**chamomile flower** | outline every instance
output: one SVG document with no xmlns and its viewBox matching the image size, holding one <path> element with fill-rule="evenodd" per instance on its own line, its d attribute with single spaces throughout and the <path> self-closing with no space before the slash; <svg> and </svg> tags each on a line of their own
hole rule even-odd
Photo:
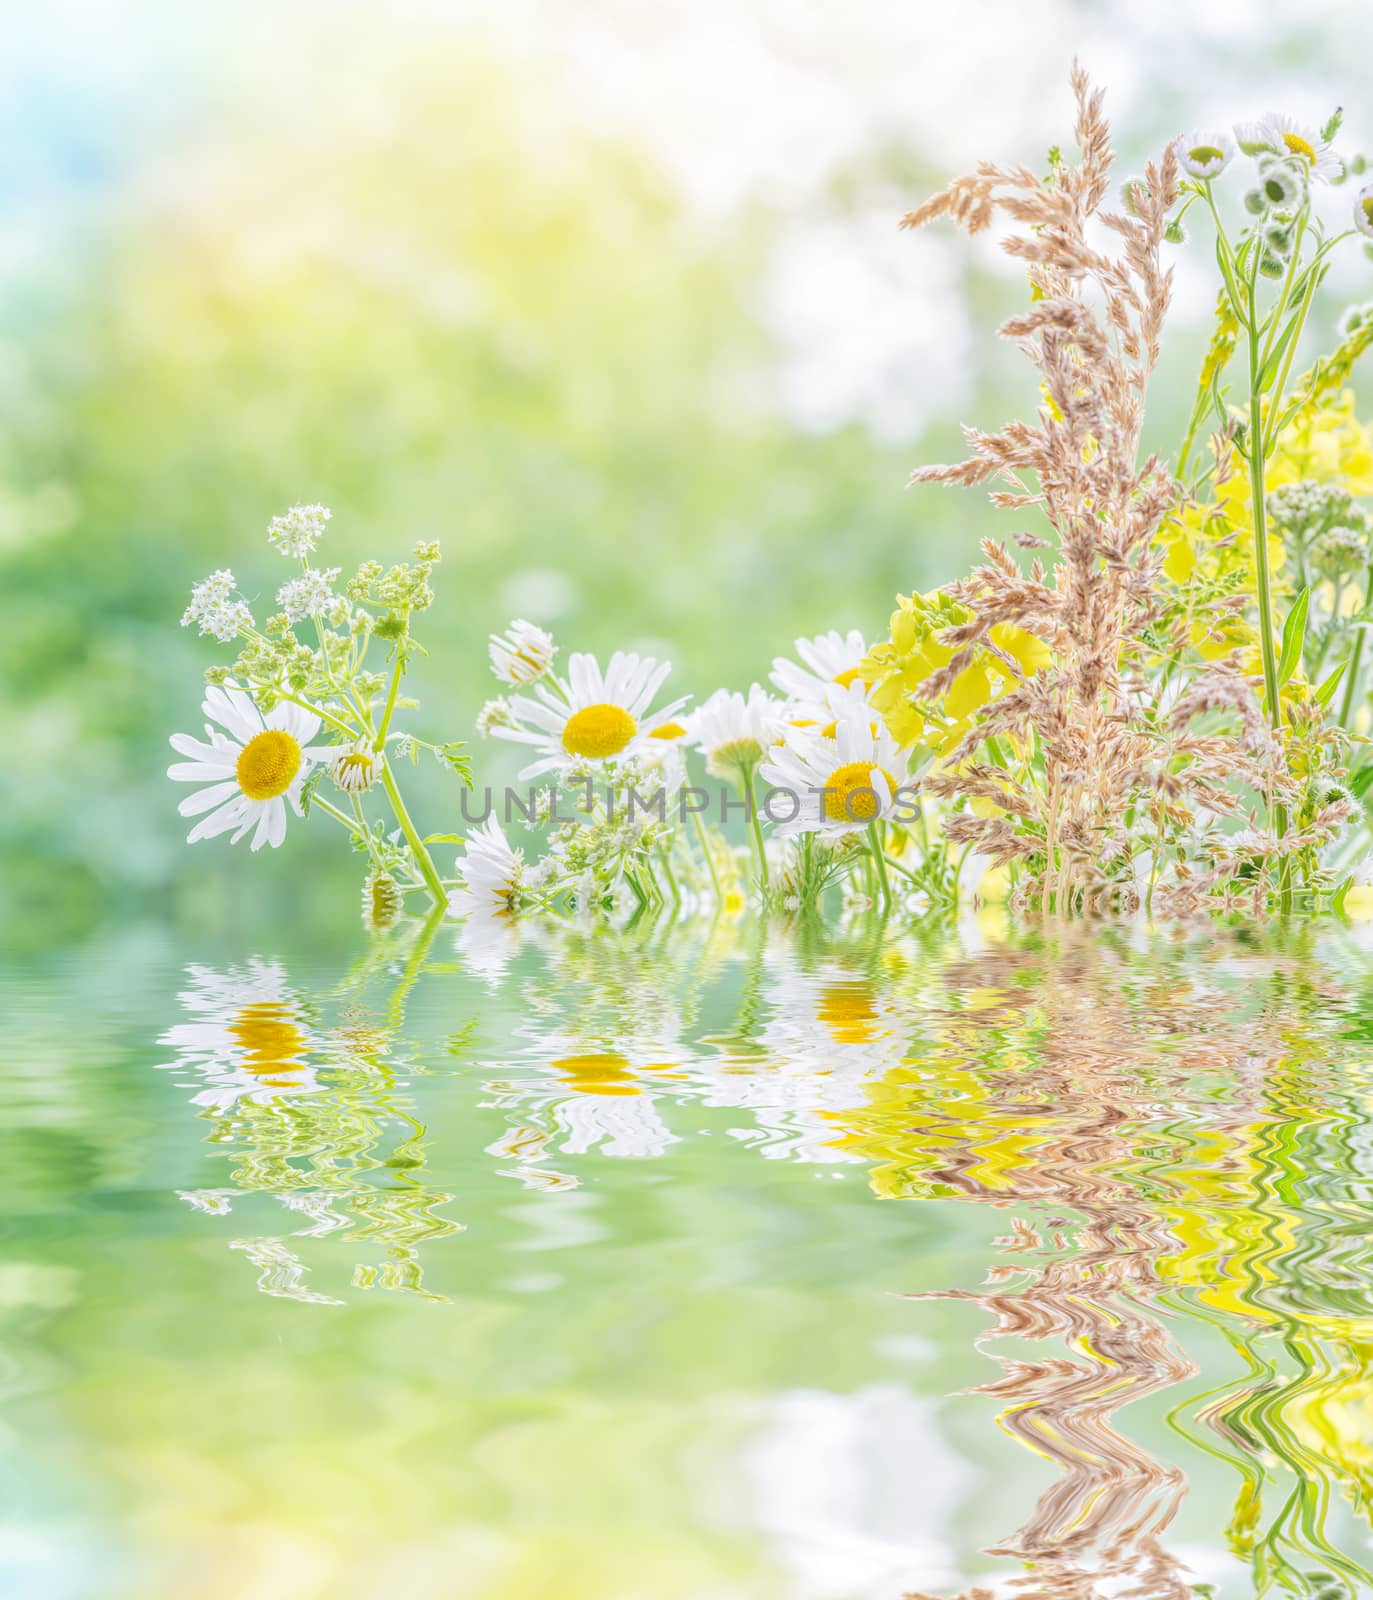
<svg viewBox="0 0 1373 1600">
<path fill-rule="evenodd" d="M 183 627 L 196 623 L 202 635 L 210 635 L 223 642 L 233 641 L 242 631 L 253 628 L 254 620 L 246 602 L 234 598 L 236 583 L 231 569 L 220 569 L 193 586 L 191 601 L 180 620 Z"/>
<path fill-rule="evenodd" d="M 1267 156 L 1260 159 L 1258 192 L 1266 208 L 1291 213 L 1300 203 L 1304 193 L 1305 172 L 1297 161 L 1275 156 Z"/>
<path fill-rule="evenodd" d="M 1287 158 L 1295 158 L 1304 163 L 1308 176 L 1327 182 L 1339 177 L 1343 170 L 1342 162 L 1335 154 L 1329 141 L 1313 126 L 1281 113 L 1271 112 L 1259 122 L 1237 125 L 1235 135 L 1240 148 L 1250 155 L 1257 156 L 1269 152 Z"/>
<path fill-rule="evenodd" d="M 1211 129 L 1196 129 L 1177 138 L 1173 143 L 1174 154 L 1179 164 L 1189 176 L 1199 179 L 1211 179 L 1221 175 L 1236 153 L 1235 141 L 1226 131 Z"/>
<path fill-rule="evenodd" d="M 616 652 L 603 672 L 594 655 L 575 653 L 569 657 L 567 681 L 555 680 L 555 689 L 542 682 L 534 685 L 536 698 L 517 696 L 510 701 L 511 725 L 491 730 L 498 737 L 529 744 L 541 752 L 540 759 L 521 770 L 522 780 L 581 761 L 594 763 L 636 754 L 654 728 L 672 719 L 685 703 L 685 696 L 654 712 L 651 705 L 672 667 L 632 653 Z"/>
<path fill-rule="evenodd" d="M 286 833 L 286 802 L 301 814 L 300 789 L 313 763 L 328 757 L 328 749 L 308 747 L 321 722 L 317 715 L 285 702 L 264 716 L 244 690 L 231 685 L 208 687 L 202 713 L 228 734 L 206 726 L 207 743 L 185 734 L 171 735 L 172 748 L 189 759 L 169 766 L 167 775 L 175 781 L 206 783 L 179 805 L 180 815 L 201 817 L 187 836 L 190 843 L 233 830 L 231 843 L 252 832 L 252 849 L 282 844 Z"/>
<path fill-rule="evenodd" d="M 906 759 L 879 718 L 875 724 L 864 714 L 839 720 L 833 735 L 816 735 L 807 730 L 792 730 L 781 747 L 773 749 L 759 771 L 764 782 L 795 799 L 776 802 L 768 814 L 779 817 L 775 830 L 782 836 L 806 832 L 832 836 L 862 830 L 875 821 L 891 816 L 908 797 L 900 793 L 907 776 Z M 781 817 L 783 809 L 796 813 Z"/>
<path fill-rule="evenodd" d="M 795 650 L 802 664 L 781 656 L 774 660 L 770 680 L 785 695 L 795 700 L 824 701 L 826 690 L 833 684 L 843 688 L 857 681 L 867 649 L 862 633 L 856 629 L 842 635 L 836 629 L 815 638 L 795 640 Z"/>
<path fill-rule="evenodd" d="M 522 619 L 515 619 L 504 634 L 491 634 L 488 651 L 493 672 L 503 682 L 513 687 L 527 686 L 542 678 L 550 668 L 557 650 L 552 638 L 546 631 Z"/>
<path fill-rule="evenodd" d="M 511 713 L 508 701 L 502 697 L 497 697 L 485 702 L 478 713 L 475 724 L 478 735 L 484 738 L 491 737 L 499 727 L 511 725 Z"/>
<path fill-rule="evenodd" d="M 337 788 L 349 794 L 359 794 L 371 789 L 381 775 L 383 758 L 365 739 L 339 747 L 329 752 L 329 776 Z"/>
<path fill-rule="evenodd" d="M 755 682 L 746 695 L 722 689 L 713 694 L 691 715 L 689 737 L 694 747 L 704 753 L 708 770 L 715 776 L 734 778 L 753 771 L 779 736 L 785 715 L 785 707 Z"/>
<path fill-rule="evenodd" d="M 1356 196 L 1354 208 L 1354 223 L 1359 232 L 1368 238 L 1373 239 L 1373 184 L 1362 187 Z"/>
<path fill-rule="evenodd" d="M 303 558 L 311 554 L 325 531 L 332 514 L 330 510 L 321 505 L 294 506 L 284 514 L 272 519 L 268 527 L 268 540 L 284 555 L 294 558 Z"/>
<path fill-rule="evenodd" d="M 467 837 L 465 854 L 457 864 L 463 879 L 463 887 L 449 895 L 449 909 L 456 915 L 476 915 L 508 917 L 515 908 L 524 877 L 523 853 L 512 848 L 498 822 L 493 817 Z"/>
</svg>

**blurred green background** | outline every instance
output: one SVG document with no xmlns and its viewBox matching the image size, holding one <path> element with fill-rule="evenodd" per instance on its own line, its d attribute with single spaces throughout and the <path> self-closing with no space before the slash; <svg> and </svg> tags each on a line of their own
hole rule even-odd
<svg viewBox="0 0 1373 1600">
<path fill-rule="evenodd" d="M 1182 127 L 1285 109 L 1321 120 L 1343 99 L 1353 146 L 1369 144 L 1370 117 L 1357 101 L 1373 31 L 1364 6 L 1320 1 L 1258 27 L 1242 5 L 988 4 L 945 12 L 876 0 L 819 8 L 762 0 L 669 0 L 649 7 L 561 0 L 489 5 L 240 4 L 191 8 L 140 1 L 120 9 L 61 3 L 8 21 L 0 84 L 0 762 L 1 939 L 21 949 L 82 937 L 111 913 L 209 922 L 269 903 L 330 923 L 352 915 L 356 880 L 320 828 L 293 831 L 289 874 L 216 843 L 187 854 L 166 767 L 168 731 L 198 728 L 200 678 L 213 646 L 176 626 L 192 580 L 227 564 L 251 598 L 281 581 L 263 529 L 289 503 L 320 500 L 334 508 L 329 564 L 402 557 L 420 535 L 444 540 L 439 599 L 424 628 L 417 731 L 460 739 L 490 690 L 484 635 L 518 614 L 552 627 L 565 649 L 633 646 L 671 654 L 678 692 L 749 682 L 800 632 L 884 625 L 894 592 L 952 577 L 993 523 L 979 497 L 903 488 L 913 464 L 957 452 L 960 419 L 994 422 L 1035 401 L 1029 374 L 988 333 L 1023 290 L 990 240 L 899 236 L 895 219 L 917 197 L 983 155 L 1035 164 L 1071 131 L 1067 71 L 1075 51 L 1108 88 L 1126 173 Z M 1211 292 L 1206 241 L 1179 257 L 1178 316 L 1151 418 L 1165 447 L 1186 405 Z M 436 772 L 419 803 L 427 829 L 451 829 L 453 794 Z M 508 752 L 482 753 L 482 776 L 504 777 Z"/>
</svg>

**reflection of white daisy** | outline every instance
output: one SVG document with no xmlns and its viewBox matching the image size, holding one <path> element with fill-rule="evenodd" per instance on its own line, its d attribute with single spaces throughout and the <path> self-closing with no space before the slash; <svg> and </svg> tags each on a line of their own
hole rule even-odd
<svg viewBox="0 0 1373 1600">
<path fill-rule="evenodd" d="M 844 635 L 835 630 L 811 639 L 800 638 L 795 641 L 795 650 L 802 664 L 785 657 L 775 658 L 770 676 L 773 683 L 784 695 L 796 700 L 823 702 L 828 688 L 832 685 L 846 687 L 859 679 L 859 670 L 867 649 L 862 633 L 855 629 Z"/>
<path fill-rule="evenodd" d="M 1373 183 L 1360 189 L 1356 197 L 1354 208 L 1354 223 L 1359 232 L 1373 240 Z"/>
<path fill-rule="evenodd" d="M 170 765 L 167 776 L 179 782 L 203 782 L 209 785 L 188 796 L 178 807 L 182 816 L 202 816 L 187 836 L 191 843 L 234 829 L 231 843 L 253 830 L 252 850 L 267 844 L 279 847 L 286 834 L 286 801 L 301 815 L 300 790 L 312 762 L 324 758 L 328 751 L 307 746 L 319 726 L 320 718 L 290 703 L 281 703 L 264 717 L 250 697 L 239 688 L 210 686 L 207 690 L 202 713 L 228 731 L 229 738 L 206 725 L 208 744 L 183 733 L 170 736 L 173 749 L 190 760 Z"/>
<path fill-rule="evenodd" d="M 535 1122 L 545 1113 L 562 1136 L 557 1147 L 571 1154 L 582 1154 L 599 1145 L 602 1154 L 616 1158 L 643 1159 L 662 1155 L 676 1140 L 654 1107 L 652 1075 L 663 1067 L 651 1062 L 636 1062 L 620 1051 L 547 1032 L 537 1045 L 542 1068 L 526 1077 L 489 1082 L 486 1087 L 498 1104 L 520 1108 L 525 1119 Z"/>
<path fill-rule="evenodd" d="M 254 959 L 247 967 L 221 972 L 196 965 L 186 969 L 192 986 L 178 996 L 181 1007 L 195 1019 L 172 1027 L 158 1041 L 175 1049 L 177 1060 L 167 1066 L 191 1069 L 204 1084 L 192 1098 L 193 1104 L 224 1111 L 240 1100 L 267 1101 L 285 1096 L 316 1092 L 322 1088 L 307 1061 L 313 1044 L 279 965 Z"/>
<path fill-rule="evenodd" d="M 768 1018 L 759 1037 L 767 1053 L 753 1062 L 703 1063 L 699 1073 L 707 1085 L 702 1100 L 705 1105 L 747 1109 L 757 1130 L 755 1141 L 763 1156 L 831 1164 L 862 1159 L 836 1146 L 844 1133 L 834 1115 L 867 1104 L 865 1085 L 883 1076 L 903 1059 L 910 1025 L 868 978 L 832 962 L 812 972 L 769 961 Z M 749 1138 L 748 1130 L 731 1130 L 737 1138 Z"/>
<path fill-rule="evenodd" d="M 1309 176 L 1328 182 L 1339 177 L 1344 167 L 1330 145 L 1313 126 L 1281 113 L 1271 112 L 1259 122 L 1237 125 L 1235 132 L 1240 148 L 1252 156 L 1270 152 L 1286 158 L 1298 158 L 1304 163 Z"/>
<path fill-rule="evenodd" d="M 752 771 L 779 736 L 786 708 L 755 682 L 746 695 L 721 689 L 715 692 L 689 718 L 691 743 L 705 755 L 708 769 L 713 775 L 729 777 Z"/>
<path fill-rule="evenodd" d="M 1211 179 L 1219 176 L 1234 157 L 1236 149 L 1235 141 L 1223 130 L 1197 130 L 1178 136 L 1172 146 L 1177 162 L 1190 177 L 1201 179 Z"/>
<path fill-rule="evenodd" d="M 551 636 L 545 630 L 521 619 L 512 622 L 504 635 L 491 634 L 488 651 L 493 673 L 505 683 L 514 687 L 530 685 L 543 676 L 551 666 L 557 649 Z"/>
<path fill-rule="evenodd" d="M 449 908 L 455 915 L 485 914 L 489 916 L 506 917 L 515 909 L 523 880 L 523 854 L 511 847 L 499 823 L 493 816 L 467 838 L 465 853 L 458 864 L 463 880 L 463 887 L 450 893 Z"/>
<path fill-rule="evenodd" d="M 516 696 L 510 703 L 512 726 L 492 728 L 494 736 L 528 744 L 542 752 L 541 759 L 522 769 L 521 779 L 564 767 L 574 761 L 599 761 L 626 756 L 642 749 L 653 727 L 672 719 L 685 702 L 685 696 L 650 715 L 651 703 L 671 670 L 670 663 L 616 651 L 604 672 L 593 655 L 575 652 L 569 659 L 567 681 L 555 680 L 558 693 L 542 682 L 534 686 L 537 699 Z"/>
<path fill-rule="evenodd" d="M 854 832 L 891 815 L 911 799 L 900 792 L 907 773 L 905 759 L 880 719 L 875 724 L 864 710 L 839 720 L 833 736 L 816 736 L 808 730 L 790 730 L 783 745 L 772 750 L 760 770 L 761 779 L 778 792 L 766 807 L 780 835 L 811 832 L 824 836 Z"/>
</svg>

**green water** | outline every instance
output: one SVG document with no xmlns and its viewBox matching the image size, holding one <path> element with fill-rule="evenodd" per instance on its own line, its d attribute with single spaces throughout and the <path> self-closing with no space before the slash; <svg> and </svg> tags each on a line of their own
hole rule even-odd
<svg viewBox="0 0 1373 1600">
<path fill-rule="evenodd" d="M 336 963 L 280 936 L 238 952 L 157 931 L 36 961 L 5 976 L 0 1115 L 0 1594 L 40 1600 L 541 1596 L 839 1600 L 928 1595 L 1350 1595 L 1373 1591 L 1373 1315 L 1368 1276 L 1373 1079 L 1373 947 L 1354 930 L 1086 929 L 1013 939 L 991 923 L 906 931 L 746 924 L 592 931 L 538 926 L 494 947 L 410 925 Z"/>
</svg>

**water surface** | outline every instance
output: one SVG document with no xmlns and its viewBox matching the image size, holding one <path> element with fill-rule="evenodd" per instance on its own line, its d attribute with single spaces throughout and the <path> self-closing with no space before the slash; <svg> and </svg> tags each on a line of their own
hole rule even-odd
<svg viewBox="0 0 1373 1600">
<path fill-rule="evenodd" d="M 283 937 L 245 951 L 149 936 L 50 955 L 4 977 L 0 1244 L 0 1593 L 44 1600 L 354 1600 L 354 1596 L 897 1600 L 902 1596 L 1337 1596 L 1373 1593 L 1373 1310 L 1368 1288 L 1373 959 L 1354 931 L 1305 924 L 1269 931 L 1087 927 L 1013 937 L 992 924 L 903 931 L 743 922 L 616 930 L 537 925 L 492 940 L 412 923 L 334 963 Z"/>
</svg>

